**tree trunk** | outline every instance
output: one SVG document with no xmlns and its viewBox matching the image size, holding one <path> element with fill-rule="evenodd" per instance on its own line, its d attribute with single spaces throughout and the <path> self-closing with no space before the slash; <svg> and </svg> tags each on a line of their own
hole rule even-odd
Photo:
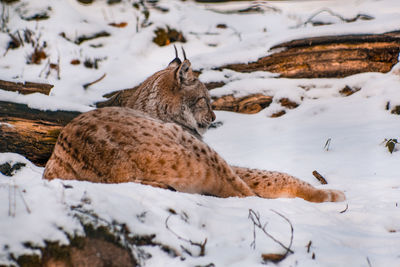
<svg viewBox="0 0 400 267">
<path fill-rule="evenodd" d="M 51 154 L 59 133 L 64 126 L 75 117 L 80 114 L 79 112 L 59 111 L 43 111 L 29 108 L 27 105 L 0 101 L 0 152 L 12 152 L 22 154 L 38 166 L 44 166 Z"/>
<path fill-rule="evenodd" d="M 389 72 L 394 65 L 397 64 L 400 50 L 400 32 L 394 32 L 382 34 L 331 36 L 319 37 L 296 40 L 278 45 L 271 49 L 277 52 L 253 62 L 244 64 L 231 64 L 223 66 L 217 69 L 229 69 L 240 72 L 267 71 L 280 74 L 280 77 L 293 78 L 340 78 L 359 73 L 368 72 L 380 72 L 384 73 Z M 284 49 L 283 51 L 275 50 L 276 49 Z"/>
</svg>

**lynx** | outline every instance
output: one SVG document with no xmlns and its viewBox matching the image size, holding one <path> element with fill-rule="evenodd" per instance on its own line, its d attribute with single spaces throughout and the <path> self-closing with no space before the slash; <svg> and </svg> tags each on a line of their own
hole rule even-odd
<svg viewBox="0 0 400 267">
<path fill-rule="evenodd" d="M 238 197 L 257 196 L 265 198 L 299 197 L 311 202 L 343 201 L 346 196 L 339 190 L 321 190 L 288 174 L 231 166 L 202 140 L 202 136 L 216 117 L 210 106 L 210 96 L 205 86 L 194 74 L 183 50 L 184 60 L 179 60 L 176 49 L 176 57 L 167 67 L 149 77 L 127 98 L 120 101 L 121 107 L 103 107 L 80 115 L 70 122 L 60 133 L 52 155 L 45 168 L 44 178 L 51 180 L 55 178 L 81 180 L 104 183 L 113 183 L 134 182 L 183 192 L 204 194 L 220 197 Z"/>
</svg>

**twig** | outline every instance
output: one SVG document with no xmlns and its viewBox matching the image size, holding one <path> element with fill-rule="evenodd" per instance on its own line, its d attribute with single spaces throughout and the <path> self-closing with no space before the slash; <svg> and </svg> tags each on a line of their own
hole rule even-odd
<svg viewBox="0 0 400 267">
<path fill-rule="evenodd" d="M 316 17 L 318 15 L 324 12 L 326 12 L 340 19 L 341 21 L 346 22 L 348 21 L 345 18 L 339 14 L 335 13 L 331 10 L 327 8 L 323 8 L 310 16 L 303 24 L 303 25 L 307 25 L 305 24 L 312 22 L 312 19 Z"/>
<path fill-rule="evenodd" d="M 13 218 L 14 216 L 15 218 L 17 205 L 16 200 L 16 190 L 15 185 L 14 183 L 13 190 L 13 201 L 14 199 L 13 207 L 14 211 L 13 214 Z"/>
<path fill-rule="evenodd" d="M 56 67 L 57 73 L 57 79 L 59 80 L 61 79 L 60 70 L 61 67 L 60 62 L 61 61 L 60 56 L 60 52 L 57 48 L 58 55 L 57 62 L 57 69 Z"/>
<path fill-rule="evenodd" d="M 291 229 L 291 236 L 289 245 L 287 250 L 284 256 L 284 259 L 288 254 L 289 252 L 293 253 L 293 251 L 291 249 L 292 243 L 293 245 L 294 230 L 293 226 L 289 219 L 282 214 L 274 210 L 270 210 L 280 216 L 285 220 L 286 220 L 289 225 Z"/>
<path fill-rule="evenodd" d="M 13 213 L 13 207 L 12 203 L 13 203 L 12 193 L 11 189 L 14 188 L 10 185 L 12 184 L 9 184 L 9 210 L 8 214 L 10 217 L 14 217 L 15 215 L 15 208 Z M 15 197 L 14 199 L 14 204 L 15 202 Z"/>
<path fill-rule="evenodd" d="M 16 216 L 16 212 L 17 204 L 16 205 L 17 199 L 17 191 L 19 195 L 23 202 L 27 212 L 31 214 L 31 210 L 28 205 L 18 185 L 13 184 L 12 186 L 11 182 L 8 187 L 9 187 L 9 210 L 8 214 L 10 217 L 14 217 Z"/>
<path fill-rule="evenodd" d="M 245 8 L 225 11 L 209 8 L 207 8 L 207 9 L 217 13 L 224 14 L 231 14 L 255 12 L 263 13 L 266 11 L 270 11 L 280 13 L 282 12 L 282 10 L 271 5 L 269 5 L 268 1 L 257 1 L 253 3 L 252 3 Z"/>
<path fill-rule="evenodd" d="M 297 27 L 308 24 L 308 23 L 312 23 L 312 20 L 318 15 L 324 12 L 326 12 L 335 17 L 339 18 L 341 21 L 346 22 L 348 23 L 353 22 L 361 18 L 366 20 L 370 20 L 374 18 L 373 17 L 365 14 L 358 14 L 355 17 L 348 19 L 345 18 L 339 14 L 332 11 L 331 9 L 327 8 L 323 8 L 310 16 L 304 23 L 298 25 Z"/>
<path fill-rule="evenodd" d="M 309 253 L 311 248 L 312 243 L 311 239 L 307 245 L 306 244 L 307 249 L 307 253 Z"/>
<path fill-rule="evenodd" d="M 79 215 L 77 213 L 79 213 L 85 216 L 90 218 L 96 222 L 96 224 L 101 224 L 98 222 L 101 222 L 107 226 L 107 227 L 111 228 L 111 224 L 105 219 L 102 218 L 96 214 L 92 211 L 86 210 L 82 208 L 82 204 L 80 204 L 76 206 L 71 206 L 70 209 L 76 212 L 74 215 L 75 216 L 79 219 Z"/>
<path fill-rule="evenodd" d="M 367 257 L 366 259 L 369 267 L 372 267 L 371 263 L 369 258 Z"/>
<path fill-rule="evenodd" d="M 234 34 L 237 35 L 240 42 L 242 41 L 241 33 L 233 27 L 231 26 L 228 27 L 233 30 Z"/>
<path fill-rule="evenodd" d="M 346 204 L 346 208 L 342 211 L 339 212 L 342 213 L 343 213 L 347 211 L 348 209 L 348 204 Z"/>
<path fill-rule="evenodd" d="M 197 246 L 201 249 L 200 250 L 199 256 L 204 256 L 205 254 L 205 247 L 207 242 L 207 238 L 206 237 L 203 243 L 195 242 L 189 239 L 187 239 L 181 236 L 176 233 L 169 227 L 168 222 L 169 218 L 174 214 L 170 214 L 167 218 L 165 222 L 166 229 L 168 230 L 180 240 L 184 241 L 188 243 L 193 246 Z M 190 255 L 191 255 L 191 252 L 187 249 L 185 247 L 181 246 L 181 247 L 184 251 Z"/>
<path fill-rule="evenodd" d="M 19 40 L 22 46 L 24 47 L 24 42 L 20 34 L 20 32 L 18 29 L 17 33 Z"/>
<path fill-rule="evenodd" d="M 45 70 L 49 68 L 50 64 L 50 59 L 48 59 L 47 63 L 45 65 L 41 71 L 40 70 L 39 77 L 40 77 L 44 74 Z"/>
<path fill-rule="evenodd" d="M 286 217 L 279 213 L 273 210 L 270 211 L 272 211 L 280 216 L 286 220 L 289 224 L 291 228 L 291 237 L 289 246 L 286 246 L 281 242 L 275 238 L 275 237 L 268 233 L 266 229 L 267 224 L 266 222 L 263 226 L 260 220 L 260 214 L 251 209 L 249 209 L 249 213 L 248 217 L 253 223 L 254 228 L 253 229 L 253 237 L 254 239 L 252 243 L 251 242 L 251 247 L 255 248 L 255 240 L 256 236 L 255 231 L 255 227 L 261 229 L 264 233 L 266 235 L 279 245 L 287 251 L 284 255 L 283 259 L 290 253 L 295 253 L 291 250 L 291 246 L 293 241 L 293 227 L 291 223 Z"/>
<path fill-rule="evenodd" d="M 315 170 L 312 172 L 312 173 L 317 180 L 322 184 L 328 184 L 325 178 Z"/>
<path fill-rule="evenodd" d="M 1 23 L 1 28 L 0 30 L 3 32 L 8 32 L 9 30 L 7 26 L 7 25 L 9 21 L 9 9 L 8 5 L 3 3 L 2 6 Z"/>
<path fill-rule="evenodd" d="M 204 35 L 211 35 L 216 36 L 221 34 L 216 32 L 212 32 L 206 31 L 208 32 L 203 32 L 199 33 L 201 32 L 196 32 L 190 31 L 189 34 L 197 36 Z"/>
<path fill-rule="evenodd" d="M 331 138 L 328 138 L 325 144 L 324 149 L 327 151 L 329 151 L 331 140 Z"/>
<path fill-rule="evenodd" d="M 31 213 L 31 211 L 26 201 L 25 200 L 25 199 L 19 187 L 17 186 L 15 186 L 17 191 L 18 191 L 21 198 L 25 206 L 27 212 L 30 213 Z"/>
<path fill-rule="evenodd" d="M 106 77 L 106 73 L 104 73 L 101 77 L 94 81 L 83 85 L 84 89 L 86 89 L 90 86 L 98 82 L 99 82 Z"/>
</svg>

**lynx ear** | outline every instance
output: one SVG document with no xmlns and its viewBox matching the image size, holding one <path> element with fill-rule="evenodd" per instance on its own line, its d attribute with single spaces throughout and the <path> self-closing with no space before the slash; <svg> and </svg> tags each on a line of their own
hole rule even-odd
<svg viewBox="0 0 400 267">
<path fill-rule="evenodd" d="M 193 74 L 191 68 L 191 64 L 189 60 L 184 60 L 177 70 L 176 74 L 176 78 L 179 84 L 181 84 L 185 83 L 192 78 Z"/>
<path fill-rule="evenodd" d="M 174 45 L 175 52 L 175 56 L 174 60 L 171 61 L 168 66 L 178 67 L 182 62 L 181 61 L 178 56 L 178 54 L 176 46 Z"/>
</svg>

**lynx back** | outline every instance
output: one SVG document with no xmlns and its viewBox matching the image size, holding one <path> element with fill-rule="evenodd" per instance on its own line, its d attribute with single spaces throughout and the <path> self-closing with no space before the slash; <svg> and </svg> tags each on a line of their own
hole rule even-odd
<svg viewBox="0 0 400 267">
<path fill-rule="evenodd" d="M 318 189 L 290 175 L 275 172 L 263 171 L 231 166 L 202 140 L 201 137 L 215 117 L 210 104 L 210 97 L 206 88 L 193 73 L 190 62 L 185 58 L 183 62 L 177 57 L 164 69 L 147 78 L 137 89 L 117 101 L 122 106 L 100 108 L 80 115 L 70 122 L 60 133 L 52 155 L 46 165 L 43 178 L 50 179 L 57 178 L 83 180 L 105 183 L 135 182 L 184 192 L 206 194 L 222 197 L 236 196 L 241 197 L 258 195 L 265 198 L 288 197 L 300 197 L 312 202 L 341 201 L 346 198 L 341 191 Z"/>
</svg>

